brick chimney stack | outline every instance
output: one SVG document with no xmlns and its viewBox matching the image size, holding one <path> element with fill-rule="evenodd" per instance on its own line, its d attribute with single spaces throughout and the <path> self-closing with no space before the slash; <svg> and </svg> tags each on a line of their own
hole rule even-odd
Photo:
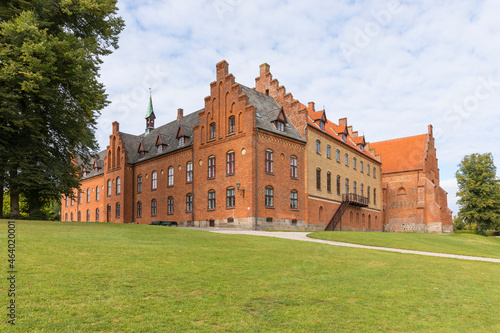
<svg viewBox="0 0 500 333">
<path fill-rule="evenodd" d="M 183 110 L 182 108 L 178 108 L 177 121 L 181 120 L 183 117 Z"/>
<path fill-rule="evenodd" d="M 313 102 L 309 102 L 308 105 L 309 108 L 314 112 L 315 112 L 315 103 Z"/>
</svg>

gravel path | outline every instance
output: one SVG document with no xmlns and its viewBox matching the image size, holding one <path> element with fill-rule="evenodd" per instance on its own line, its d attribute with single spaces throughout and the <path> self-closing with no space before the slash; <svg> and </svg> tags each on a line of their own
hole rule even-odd
<svg viewBox="0 0 500 333">
<path fill-rule="evenodd" d="M 189 229 L 207 231 L 216 233 L 229 234 L 236 234 L 249 235 L 273 237 L 293 240 L 306 241 L 339 246 L 387 251 L 401 253 L 405 253 L 429 256 L 459 259 L 481 261 L 500 263 L 500 259 L 460 255 L 439 253 L 390 248 L 355 244 L 333 241 L 317 239 L 306 237 L 311 232 L 278 232 L 260 231 L 248 230 L 228 229 L 206 228 L 191 228 Z"/>
</svg>

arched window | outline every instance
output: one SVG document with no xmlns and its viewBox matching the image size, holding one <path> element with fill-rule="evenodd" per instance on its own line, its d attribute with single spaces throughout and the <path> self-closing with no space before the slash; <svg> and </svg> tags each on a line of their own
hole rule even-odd
<svg viewBox="0 0 500 333">
<path fill-rule="evenodd" d="M 116 218 L 120 218 L 120 203 L 116 203 L 115 208 L 116 206 L 115 210 L 116 210 L 115 214 Z"/>
<path fill-rule="evenodd" d="M 89 188 L 88 187 L 86 191 L 87 197 L 87 203 L 91 203 L 90 202 L 91 193 Z"/>
<path fill-rule="evenodd" d="M 77 215 L 77 219 L 79 223 L 81 220 L 81 211 L 78 211 Z"/>
<path fill-rule="evenodd" d="M 356 170 L 357 166 L 357 161 L 356 157 L 353 157 L 353 169 Z"/>
<path fill-rule="evenodd" d="M 345 165 L 348 166 L 349 166 L 349 156 L 346 152 L 345 157 Z"/>
<path fill-rule="evenodd" d="M 96 191 L 96 201 L 99 201 L 100 199 L 100 186 L 96 186 L 95 193 Z"/>
<path fill-rule="evenodd" d="M 330 193 L 331 193 L 331 172 L 328 171 L 327 174 L 327 192 Z"/>
<path fill-rule="evenodd" d="M 367 175 L 370 175 L 370 164 L 367 164 Z"/>
<path fill-rule="evenodd" d="M 355 220 L 356 225 L 359 225 L 359 212 L 357 212 L 356 215 L 356 222 Z"/>
<path fill-rule="evenodd" d="M 324 209 L 321 205 L 319 208 L 319 215 L 318 213 L 319 221 L 322 222 L 323 222 L 324 218 Z"/>
<path fill-rule="evenodd" d="M 326 150 L 327 158 L 330 159 L 331 159 L 331 146 L 329 145 L 327 145 Z"/>
<path fill-rule="evenodd" d="M 232 208 L 235 207 L 235 188 L 233 187 L 228 187 L 226 190 L 226 207 Z"/>
<path fill-rule="evenodd" d="M 364 171 L 363 161 L 360 161 L 360 172 L 363 173 Z"/>
<path fill-rule="evenodd" d="M 336 180 L 336 185 L 337 195 L 340 195 L 341 193 L 341 176 L 339 175 L 337 175 Z"/>
<path fill-rule="evenodd" d="M 186 182 L 188 183 L 192 183 L 193 179 L 193 163 L 190 161 L 189 161 L 186 166 Z"/>
<path fill-rule="evenodd" d="M 121 179 L 122 178 L 118 177 L 116 179 L 116 193 L 118 196 L 121 192 Z"/>
<path fill-rule="evenodd" d="M 290 161 L 290 174 L 291 178 L 295 178 L 294 179 L 298 178 L 297 171 L 297 157 L 295 156 L 291 156 Z"/>
<path fill-rule="evenodd" d="M 71 222 L 73 222 L 74 217 L 73 212 L 71 212 L 70 219 Z"/>
<path fill-rule="evenodd" d="M 376 199 L 377 201 L 376 196 L 376 189 L 374 189 L 373 192 L 373 199 L 375 206 L 377 204 Z"/>
<path fill-rule="evenodd" d="M 139 201 L 137 203 L 137 217 L 142 217 L 142 203 L 143 202 Z"/>
<path fill-rule="evenodd" d="M 356 196 L 357 192 L 357 182 L 355 181 L 353 181 L 353 192 Z"/>
<path fill-rule="evenodd" d="M 376 169 L 377 168 L 373 167 L 373 178 L 376 178 Z"/>
<path fill-rule="evenodd" d="M 273 187 L 269 186 L 266 186 L 265 191 L 265 206 L 268 207 L 274 207 L 274 191 Z"/>
<path fill-rule="evenodd" d="M 336 152 L 336 161 L 340 163 L 340 150 L 337 149 Z"/>
<path fill-rule="evenodd" d="M 216 195 L 215 190 L 209 190 L 208 193 L 208 209 L 211 210 L 215 209 L 216 207 Z"/>
<path fill-rule="evenodd" d="M 216 126 L 215 122 L 214 122 L 210 124 L 210 139 L 215 139 L 216 137 Z"/>
<path fill-rule="evenodd" d="M 142 193 L 142 175 L 139 175 L 137 178 L 137 193 Z"/>
<path fill-rule="evenodd" d="M 350 222 L 351 226 L 352 226 L 354 222 L 354 218 L 353 215 L 354 217 L 352 210 L 350 213 Z"/>
<path fill-rule="evenodd" d="M 369 204 L 370 202 L 370 186 L 368 186 L 367 189 L 367 198 Z"/>
<path fill-rule="evenodd" d="M 234 133 L 235 131 L 236 124 L 235 123 L 235 116 L 231 116 L 229 117 L 228 126 L 229 126 L 228 131 L 230 133 Z"/>
<path fill-rule="evenodd" d="M 151 183 L 152 181 L 151 186 L 152 191 L 157 189 L 157 172 L 155 171 L 152 172 Z"/>
<path fill-rule="evenodd" d="M 317 190 L 321 190 L 321 170 L 322 169 L 318 168 L 316 170 L 316 186 Z"/>
<path fill-rule="evenodd" d="M 86 216 L 86 221 L 89 222 L 90 220 L 90 211 L 91 210 L 87 209 Z"/>
<path fill-rule="evenodd" d="M 216 163 L 215 156 L 210 156 L 208 159 L 208 178 L 215 178 L 216 174 Z"/>
<path fill-rule="evenodd" d="M 227 175 L 234 175 L 235 173 L 235 152 L 233 151 L 228 151 L 226 155 L 226 169 Z"/>
<path fill-rule="evenodd" d="M 360 195 L 363 196 L 364 196 L 364 186 L 362 183 L 360 186 Z"/>
<path fill-rule="evenodd" d="M 345 180 L 345 194 L 349 194 L 349 180 L 347 177 Z"/>
<path fill-rule="evenodd" d="M 157 203 L 156 199 L 153 199 L 151 202 L 151 216 L 156 216 L 157 214 Z"/>
<path fill-rule="evenodd" d="M 266 149 L 265 154 L 265 172 L 268 173 L 273 173 L 273 151 L 269 149 Z"/>
<path fill-rule="evenodd" d="M 66 195 L 65 200 L 65 207 L 68 207 L 68 198 Z"/>
<path fill-rule="evenodd" d="M 366 226 L 365 223 L 365 215 L 363 212 L 362 217 L 362 226 L 365 227 Z"/>
<path fill-rule="evenodd" d="M 79 191 L 78 194 L 78 203 L 81 204 L 82 202 L 82 192 Z"/>
<path fill-rule="evenodd" d="M 108 197 L 111 196 L 111 181 L 112 180 L 108 179 L 107 184 L 107 195 Z"/>
<path fill-rule="evenodd" d="M 172 166 L 171 165 L 168 169 L 168 175 L 167 186 L 173 186 L 174 184 L 174 167 Z"/>
<path fill-rule="evenodd" d="M 100 209 L 96 208 L 95 213 L 95 218 L 96 222 L 99 222 L 99 210 Z"/>
<path fill-rule="evenodd" d="M 298 208 L 298 192 L 296 190 L 292 190 L 290 196 L 290 208 L 293 210 L 297 210 Z"/>
<path fill-rule="evenodd" d="M 368 218 L 368 229 L 372 230 L 371 229 L 372 227 L 371 224 L 371 216 L 369 213 Z"/>
<path fill-rule="evenodd" d="M 316 153 L 319 154 L 320 154 L 320 146 L 321 144 L 319 140 L 316 140 Z"/>
<path fill-rule="evenodd" d="M 167 214 L 173 214 L 174 212 L 174 199 L 171 195 L 169 198 L 168 196 L 167 203 Z"/>
</svg>

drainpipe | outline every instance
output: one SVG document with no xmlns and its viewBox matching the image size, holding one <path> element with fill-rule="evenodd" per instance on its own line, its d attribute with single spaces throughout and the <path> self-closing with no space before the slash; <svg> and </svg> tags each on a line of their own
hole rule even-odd
<svg viewBox="0 0 500 333">
<path fill-rule="evenodd" d="M 195 208 L 194 201 L 195 200 L 194 193 L 194 178 L 195 180 L 194 173 L 194 167 L 195 163 L 194 158 L 194 132 L 193 134 L 193 142 L 191 147 L 192 155 L 192 183 L 191 181 L 192 186 L 192 190 L 191 192 L 193 197 L 192 199 L 192 203 L 191 216 L 192 214 L 191 223 L 193 227 L 194 225 L 194 220 L 195 222 L 194 215 L 194 206 Z"/>
<path fill-rule="evenodd" d="M 254 196 L 255 208 L 255 221 L 254 230 L 257 230 L 258 224 L 258 198 L 257 200 L 258 194 L 258 129 L 256 125 L 256 117 L 255 120 L 255 126 L 256 130 L 255 143 L 255 173 L 256 177 L 255 184 Z"/>
</svg>

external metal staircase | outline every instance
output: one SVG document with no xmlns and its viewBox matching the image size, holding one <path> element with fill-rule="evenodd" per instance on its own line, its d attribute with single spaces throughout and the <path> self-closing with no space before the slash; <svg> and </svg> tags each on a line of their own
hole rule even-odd
<svg viewBox="0 0 500 333">
<path fill-rule="evenodd" d="M 342 198 L 342 202 L 325 229 L 325 231 L 334 231 L 337 226 L 341 221 L 342 217 L 346 210 L 349 205 L 353 205 L 363 207 L 367 207 L 369 202 L 367 197 L 360 196 L 353 193 L 343 194 Z"/>
</svg>

